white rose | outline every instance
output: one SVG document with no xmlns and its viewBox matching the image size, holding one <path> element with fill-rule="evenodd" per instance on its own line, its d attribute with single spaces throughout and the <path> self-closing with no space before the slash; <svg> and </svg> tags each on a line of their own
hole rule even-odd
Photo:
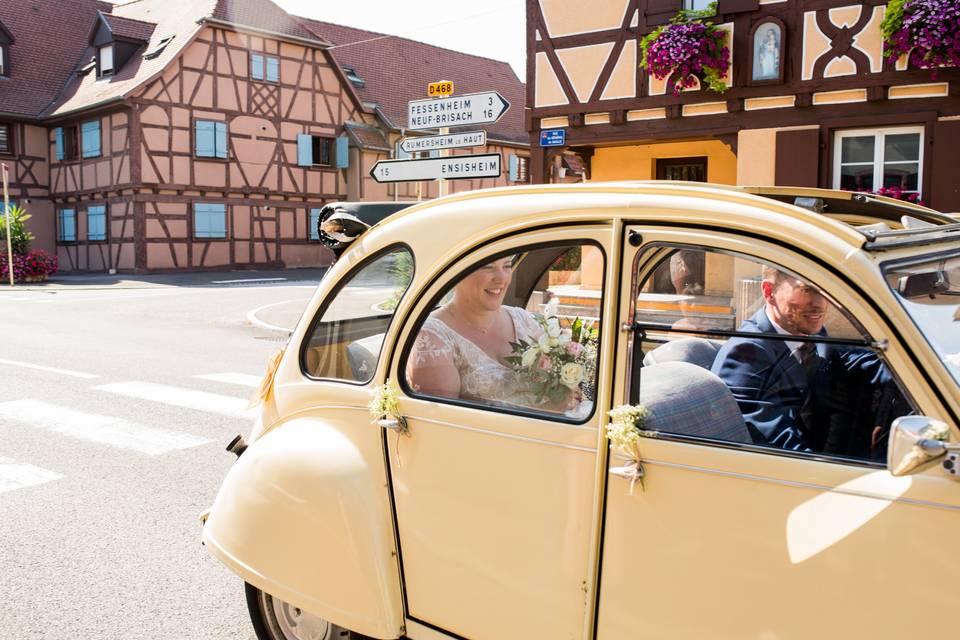
<svg viewBox="0 0 960 640">
<path fill-rule="evenodd" d="M 539 355 L 539 349 L 536 347 L 530 347 L 524 352 L 522 356 L 521 363 L 523 367 L 528 368 L 532 366 L 536 361 Z"/>
<path fill-rule="evenodd" d="M 561 333 L 561 329 L 559 321 L 556 317 L 552 317 L 547 320 L 547 334 L 552 338 L 557 338 Z"/>
<path fill-rule="evenodd" d="M 557 339 L 560 346 L 564 346 L 572 340 L 572 332 L 569 328 L 563 330 Z"/>
<path fill-rule="evenodd" d="M 560 372 L 560 378 L 562 383 L 569 388 L 574 389 L 582 382 L 584 374 L 583 367 L 579 364 L 570 362 L 563 365 Z"/>
<path fill-rule="evenodd" d="M 551 348 L 551 341 L 550 337 L 547 333 L 543 333 L 538 339 L 538 344 L 541 351 L 546 354 L 550 352 Z"/>
</svg>

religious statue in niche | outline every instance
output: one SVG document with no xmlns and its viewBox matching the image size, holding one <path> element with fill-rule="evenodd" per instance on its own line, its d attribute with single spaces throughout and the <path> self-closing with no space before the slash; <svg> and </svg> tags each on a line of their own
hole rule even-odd
<svg viewBox="0 0 960 640">
<path fill-rule="evenodd" d="M 752 81 L 776 81 L 782 79 L 782 29 L 776 22 L 765 22 L 755 29 L 753 37 L 753 52 Z"/>
</svg>

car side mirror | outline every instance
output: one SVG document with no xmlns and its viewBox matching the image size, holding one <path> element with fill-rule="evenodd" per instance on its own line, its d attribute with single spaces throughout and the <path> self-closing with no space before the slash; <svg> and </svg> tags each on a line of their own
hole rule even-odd
<svg viewBox="0 0 960 640">
<path fill-rule="evenodd" d="M 958 445 L 951 445 L 946 442 L 949 437 L 949 428 L 944 422 L 923 416 L 903 416 L 895 420 L 892 424 L 888 450 L 887 468 L 893 477 L 906 475 L 922 465 L 943 455 L 949 450 L 960 448 Z"/>
</svg>

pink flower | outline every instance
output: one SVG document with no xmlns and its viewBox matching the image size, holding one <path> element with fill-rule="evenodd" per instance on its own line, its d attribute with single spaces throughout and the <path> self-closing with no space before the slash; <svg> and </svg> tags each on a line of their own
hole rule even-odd
<svg viewBox="0 0 960 640">
<path fill-rule="evenodd" d="M 542 355 L 539 360 L 537 364 L 537 368 L 542 371 L 546 371 L 550 370 L 551 366 L 551 360 L 547 355 Z"/>
<path fill-rule="evenodd" d="M 567 354 L 573 357 L 578 357 L 583 351 L 583 347 L 579 342 L 570 341 L 565 346 L 565 350 Z"/>
</svg>

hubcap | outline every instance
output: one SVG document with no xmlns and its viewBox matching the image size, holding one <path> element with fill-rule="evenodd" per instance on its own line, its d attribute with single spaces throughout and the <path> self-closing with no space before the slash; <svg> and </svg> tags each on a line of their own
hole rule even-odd
<svg viewBox="0 0 960 640">
<path fill-rule="evenodd" d="M 286 640 L 328 640 L 330 632 L 330 623 L 324 619 L 307 612 L 272 596 L 267 596 L 278 628 Z"/>
</svg>

